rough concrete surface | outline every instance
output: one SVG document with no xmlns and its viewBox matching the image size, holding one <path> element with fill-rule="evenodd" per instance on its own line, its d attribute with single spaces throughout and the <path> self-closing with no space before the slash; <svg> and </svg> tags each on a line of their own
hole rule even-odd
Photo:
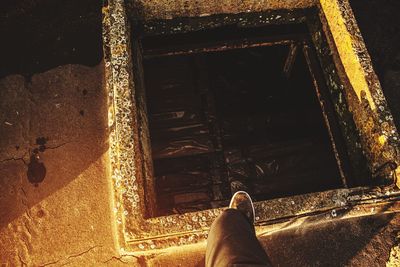
<svg viewBox="0 0 400 267">
<path fill-rule="evenodd" d="M 366 44 L 369 53 L 371 57 L 374 69 L 380 80 L 386 98 L 394 118 L 397 128 L 400 129 L 400 105 L 398 105 L 400 98 L 400 46 L 398 45 L 400 41 L 400 17 L 397 15 L 400 8 L 400 2 L 395 0 L 351 0 L 350 3 L 355 15 L 358 24 Z"/>
<path fill-rule="evenodd" d="M 145 20 L 157 18 L 169 19 L 179 17 L 185 17 L 202 16 L 214 14 L 234 13 L 247 12 L 252 12 L 275 9 L 285 9 L 306 8 L 314 5 L 317 2 L 313 0 L 296 0 L 274 1 L 232 0 L 220 0 L 214 1 L 210 0 L 206 1 L 168 0 L 149 1 L 147 0 L 140 0 L 138 1 L 126 1 L 128 6 L 128 11 L 132 14 L 135 19 L 139 18 Z"/>
<path fill-rule="evenodd" d="M 71 266 L 116 266 L 121 265 L 154 266 L 203 266 L 205 243 L 153 252 L 146 255 L 120 255 L 117 250 L 114 229 L 114 222 L 110 199 L 110 183 L 107 172 L 108 154 L 105 93 L 103 87 L 103 65 L 92 68 L 76 65 L 61 66 L 46 72 L 34 75 L 30 81 L 18 75 L 8 76 L 0 81 L 0 149 L 0 262 L 6 266 L 61 266 L 67 264 Z M 294 228 L 279 232 L 265 234 L 261 240 L 275 266 L 384 266 L 393 247 L 397 245 L 396 237 L 400 227 L 399 214 L 364 217 Z"/>
<path fill-rule="evenodd" d="M 299 266 L 398 266 L 399 240 L 397 236 L 400 229 L 400 214 L 393 213 L 338 220 L 334 220 L 324 223 L 314 223 L 310 220 L 302 226 L 290 227 L 284 230 L 260 234 L 259 239 L 274 266 L 288 267 Z M 144 266 L 192 266 L 197 267 L 204 266 L 204 256 L 206 244 L 204 242 L 199 244 L 167 249 L 160 251 L 155 251 L 141 259 Z"/>
<path fill-rule="evenodd" d="M 103 87 L 103 64 L 93 68 L 77 65 L 67 65 L 58 67 L 44 73 L 35 74 L 30 81 L 19 75 L 12 75 L 0 80 L 0 248 L 0 263 L 6 266 L 29 266 L 58 265 L 70 263 L 76 266 L 93 265 L 107 260 L 115 255 L 111 204 L 109 200 L 110 184 L 107 173 L 107 135 L 105 93 Z"/>
<path fill-rule="evenodd" d="M 399 229 L 400 222 L 399 215 L 390 214 L 384 215 L 368 216 L 336 221 L 304 227 L 298 227 L 266 236 L 262 241 L 274 266 L 384 266 L 389 257 L 390 250 L 394 246 L 396 234 Z"/>
<path fill-rule="evenodd" d="M 108 140 L 106 96 L 103 83 L 103 63 L 93 67 L 78 65 L 63 65 L 70 62 L 92 63 L 101 58 L 101 18 L 100 5 L 94 7 L 95 1 L 84 0 L 78 5 L 69 1 L 56 2 L 27 0 L 12 2 L 20 5 L 10 6 L 10 12 L 0 16 L 8 24 L 2 24 L 2 36 L 14 35 L 10 42 L 3 42 L 2 61 L 0 73 L 8 76 L 0 80 L 0 266 L 196 266 L 203 266 L 205 243 L 151 252 L 145 255 L 125 255 L 118 250 L 111 198 L 111 182 L 108 173 Z M 400 229 L 400 214 L 382 214 L 349 219 L 289 228 L 285 230 L 262 235 L 261 241 L 275 266 L 385 266 L 387 261 L 392 266 L 400 266 L 400 253 L 398 236 Z M 400 126 L 399 91 L 399 61 L 397 0 L 351 0 L 352 6 L 396 122 Z M 148 18 L 161 13 L 167 18 L 179 13 L 183 5 L 176 5 L 167 11 L 158 8 L 156 1 L 138 1 L 144 11 L 149 10 Z M 204 13 L 194 3 L 185 9 L 193 15 Z M 12 73 L 25 73 L 24 77 Z M 240 5 L 231 8 L 242 10 Z M 220 10 L 230 8 L 220 5 Z M 279 0 L 283 8 L 287 4 Z M 75 37 L 80 29 L 80 38 Z M 66 13 L 66 2 L 70 7 Z M 90 58 L 82 62 L 84 56 Z M 254 10 L 261 9 L 255 5 Z"/>
<path fill-rule="evenodd" d="M 144 266 L 203 266 L 205 243 L 151 252 L 145 255 L 120 255 L 116 245 L 113 214 L 110 199 L 110 182 L 107 168 L 108 154 L 105 93 L 103 87 L 103 64 L 93 68 L 77 65 L 65 65 L 33 76 L 30 81 L 18 75 L 12 75 L 0 80 L 0 156 L 0 262 L 5 266 L 115 266 L 123 265 Z M 400 228 L 400 215 L 394 214 L 373 216 L 334 221 L 321 224 L 308 223 L 306 227 L 294 227 L 283 231 L 263 234 L 260 239 L 275 266 L 384 266 L 397 244 L 396 236 Z"/>
</svg>

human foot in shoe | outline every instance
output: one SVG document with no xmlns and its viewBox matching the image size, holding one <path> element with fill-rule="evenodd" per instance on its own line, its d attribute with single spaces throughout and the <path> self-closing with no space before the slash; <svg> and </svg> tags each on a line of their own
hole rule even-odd
<svg viewBox="0 0 400 267">
<path fill-rule="evenodd" d="M 250 223 L 252 225 L 254 224 L 255 220 L 255 212 L 253 203 L 251 198 L 247 192 L 243 191 L 237 191 L 232 197 L 230 203 L 229 208 L 236 209 L 243 213 Z"/>
</svg>

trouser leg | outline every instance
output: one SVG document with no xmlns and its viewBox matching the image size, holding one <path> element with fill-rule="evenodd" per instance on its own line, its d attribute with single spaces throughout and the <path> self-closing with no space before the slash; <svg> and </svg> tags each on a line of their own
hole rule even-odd
<svg viewBox="0 0 400 267">
<path fill-rule="evenodd" d="M 206 252 L 206 267 L 218 267 L 231 266 L 235 264 L 249 264 L 265 266 L 271 266 L 269 259 L 264 250 L 261 246 L 255 234 L 254 226 L 249 223 L 241 212 L 235 209 L 227 209 L 213 222 L 208 236 Z"/>
</svg>

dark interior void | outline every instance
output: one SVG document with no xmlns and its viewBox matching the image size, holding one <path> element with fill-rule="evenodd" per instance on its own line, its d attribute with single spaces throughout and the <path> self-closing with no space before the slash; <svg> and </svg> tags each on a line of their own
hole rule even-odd
<svg viewBox="0 0 400 267">
<path fill-rule="evenodd" d="M 282 73 L 283 66 L 289 50 L 287 44 L 274 46 L 231 50 L 222 52 L 202 53 L 178 56 L 167 56 L 144 59 L 144 71 L 148 112 L 158 209 L 158 215 L 193 211 L 226 205 L 233 191 L 240 189 L 247 189 L 257 201 L 341 187 L 341 180 L 327 129 L 306 62 L 302 53 L 297 54 L 290 78 L 286 78 Z"/>
<path fill-rule="evenodd" d="M 216 44 L 222 46 L 228 43 L 239 43 L 244 42 L 251 43 L 252 41 L 256 41 L 260 43 L 267 40 L 269 42 L 278 42 L 284 40 L 288 40 L 297 41 L 309 38 L 308 29 L 305 24 L 298 24 L 269 25 L 261 27 L 240 27 L 236 25 L 229 25 L 212 29 L 202 30 L 186 33 L 181 33 L 166 35 L 162 35 L 148 36 L 142 39 L 145 55 L 158 55 L 169 52 L 182 50 L 190 48 L 202 47 L 207 48 Z M 133 33 L 133 35 L 140 35 L 140 33 Z"/>
</svg>

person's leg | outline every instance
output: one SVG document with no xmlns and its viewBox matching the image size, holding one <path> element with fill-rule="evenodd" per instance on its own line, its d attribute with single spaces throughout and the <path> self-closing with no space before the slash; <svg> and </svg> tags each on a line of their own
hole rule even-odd
<svg viewBox="0 0 400 267">
<path fill-rule="evenodd" d="M 206 267 L 218 267 L 233 266 L 236 264 L 271 266 L 269 259 L 264 250 L 261 246 L 256 236 L 252 220 L 241 211 L 237 209 L 229 208 L 221 213 L 221 214 L 213 223 L 210 229 L 207 242 L 206 255 Z"/>
</svg>

